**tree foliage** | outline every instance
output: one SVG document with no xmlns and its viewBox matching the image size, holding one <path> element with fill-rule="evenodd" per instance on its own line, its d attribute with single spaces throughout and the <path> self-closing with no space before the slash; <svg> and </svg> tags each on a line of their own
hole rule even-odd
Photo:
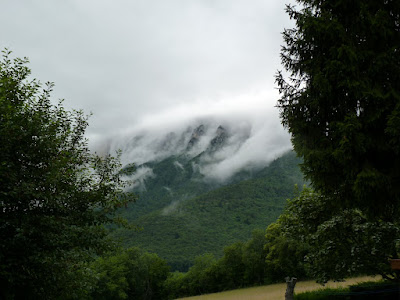
<svg viewBox="0 0 400 300">
<path fill-rule="evenodd" d="M 300 241 L 298 237 L 294 237 L 287 234 L 283 225 L 283 218 L 287 215 L 283 214 L 276 222 L 269 225 L 266 231 L 266 239 L 265 248 L 266 254 L 265 258 L 266 278 L 267 282 L 281 282 L 285 278 L 289 276 L 295 277 L 300 280 L 310 278 L 306 270 L 304 258 L 308 251 L 309 246 L 304 242 Z"/>
<path fill-rule="evenodd" d="M 155 179 L 174 177 L 177 168 L 173 163 L 176 159 L 170 158 L 154 165 L 155 178 L 146 180 L 147 191 L 140 194 L 140 200 L 129 208 L 123 211 L 124 216 L 143 227 L 142 231 L 133 233 L 122 228 L 112 234 L 122 239 L 127 247 L 137 246 L 156 253 L 167 260 L 174 271 L 186 272 L 193 263 L 196 257 L 205 253 L 213 253 L 216 257 L 220 257 L 224 247 L 239 241 L 248 239 L 255 228 L 263 228 L 276 220 L 283 210 L 287 199 L 293 195 L 293 184 L 303 185 L 303 177 L 298 166 L 301 160 L 291 151 L 271 162 L 269 166 L 255 173 L 252 178 L 218 188 L 208 192 L 200 192 L 192 187 L 197 184 L 201 187 L 203 183 L 180 177 L 171 185 L 164 181 L 160 183 Z M 140 206 L 145 206 L 147 211 L 135 219 L 131 211 L 140 212 Z M 164 202 L 163 209 L 157 206 Z M 166 192 L 165 186 L 172 190 Z"/>
<path fill-rule="evenodd" d="M 393 0 L 353 0 L 349 1 L 335 0 L 296 0 L 302 6 L 298 9 L 294 6 L 287 6 L 287 12 L 296 23 L 296 28 L 285 30 L 283 35 L 285 42 L 281 54 L 283 65 L 287 73 L 278 73 L 276 78 L 281 97 L 278 102 L 283 123 L 290 131 L 294 147 L 298 155 L 304 158 L 302 170 L 315 189 L 330 197 L 336 203 L 350 207 L 362 208 L 390 219 L 400 204 L 400 64 L 399 56 L 400 46 L 400 2 Z"/>
<path fill-rule="evenodd" d="M 120 250 L 116 253 L 98 258 L 91 266 L 97 280 L 91 293 L 92 299 L 141 299 L 145 300 L 156 299 L 166 299 L 166 293 L 164 290 L 164 283 L 169 275 L 169 267 L 166 262 L 155 254 L 144 252 L 138 248 L 130 248 L 126 250 Z"/>
<path fill-rule="evenodd" d="M 250 286 L 265 284 L 268 277 L 268 271 L 265 263 L 266 255 L 266 251 L 264 247 L 266 240 L 264 230 L 254 230 L 251 239 L 246 242 L 237 242 L 225 247 L 223 256 L 217 260 L 213 254 L 208 253 L 197 257 L 194 264 L 187 273 L 174 272 L 165 282 L 165 288 L 168 295 L 168 299 L 175 299 L 184 296 L 198 295 Z"/>
<path fill-rule="evenodd" d="M 106 238 L 107 232 L 103 225 L 115 221 L 115 212 L 117 208 L 132 200 L 131 196 L 123 193 L 125 182 L 121 179 L 119 159 L 110 156 L 102 157 L 90 153 L 84 134 L 87 126 L 87 118 L 82 111 L 66 111 L 61 104 L 53 105 L 50 100 L 53 83 L 47 83 L 43 89 L 39 81 L 29 79 L 30 69 L 26 66 L 28 59 L 10 59 L 10 51 L 4 49 L 0 67 L 0 275 L 0 289 L 5 298 L 37 298 L 44 299 L 71 296 L 83 283 L 79 275 L 84 275 L 84 263 L 110 247 L 112 243 Z"/>
<path fill-rule="evenodd" d="M 399 241 L 400 227 L 398 222 L 391 222 L 380 220 L 370 220 L 358 209 L 339 209 L 332 204 L 332 200 L 306 187 L 298 196 L 289 201 L 284 212 L 275 224 L 269 226 L 267 230 L 267 247 L 272 250 L 274 245 L 283 255 L 276 255 L 272 252 L 273 258 L 277 261 L 276 265 L 286 271 L 288 275 L 298 275 L 298 271 L 303 269 L 309 277 L 317 279 L 320 283 L 324 283 L 330 280 L 339 280 L 361 274 L 374 275 L 379 274 L 388 279 L 398 279 L 398 274 L 390 269 L 388 259 L 396 258 L 399 253 Z M 291 251 L 282 251 L 282 245 L 294 245 Z M 269 260 L 274 261 L 267 256 L 267 268 L 270 264 Z M 292 267 L 300 264 L 301 268 L 296 270 Z M 269 234 L 276 239 L 270 239 Z M 295 253 L 301 253 L 300 257 Z"/>
</svg>

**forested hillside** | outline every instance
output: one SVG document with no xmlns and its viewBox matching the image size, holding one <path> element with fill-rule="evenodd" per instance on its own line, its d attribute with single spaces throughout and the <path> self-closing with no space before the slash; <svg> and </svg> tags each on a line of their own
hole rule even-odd
<svg viewBox="0 0 400 300">
<path fill-rule="evenodd" d="M 105 76 L 102 81 L 80 67 L 59 68 L 64 54 L 56 49 L 66 48 L 73 55 L 65 63 L 79 62 L 79 54 L 91 49 L 87 43 L 76 52 L 67 47 L 56 47 L 50 56 L 43 52 L 47 67 L 52 65 L 79 80 L 67 80 L 68 89 L 80 94 L 79 85 L 85 86 L 84 97 L 101 107 L 102 97 L 90 97 L 89 87 L 112 99 L 100 115 L 104 126 L 87 133 L 88 117 L 80 110 L 68 110 L 61 101 L 52 100 L 53 83 L 42 84 L 31 76 L 27 58 L 12 58 L 10 50 L 3 49 L 0 58 L 0 299 L 124 299 L 163 300 L 285 281 L 288 287 L 284 298 L 292 299 L 296 282 L 311 278 L 322 284 L 362 275 L 381 276 L 382 282 L 369 290 L 364 284 L 348 290 L 304 295 L 307 299 L 372 298 L 399 299 L 400 221 L 400 1 L 295 0 L 296 5 L 288 4 L 286 10 L 295 28 L 284 29 L 280 56 L 283 68 L 275 77 L 280 97 L 276 105 L 286 132 L 271 121 L 271 116 L 261 103 L 252 102 L 251 92 L 264 76 L 236 90 L 233 83 L 256 79 L 243 69 L 223 68 L 218 72 L 209 66 L 221 66 L 222 54 L 209 61 L 196 50 L 196 65 L 206 66 L 205 77 L 198 77 L 203 69 L 197 67 L 176 84 L 168 80 L 190 61 L 187 37 L 194 37 L 207 57 L 212 56 L 212 43 L 201 41 L 201 30 L 186 36 L 182 45 L 173 41 L 178 32 L 169 32 L 161 45 L 147 27 L 155 27 L 157 35 L 169 21 L 148 11 L 151 18 L 136 28 L 153 46 L 141 49 L 159 49 L 153 67 L 140 57 L 141 64 L 130 64 L 117 54 L 99 56 L 92 50 L 81 56 Z M 219 49 L 222 44 L 236 50 L 245 41 L 230 43 L 223 31 L 197 23 L 194 27 L 217 33 L 220 43 L 215 49 L 245 66 L 263 66 L 254 53 L 247 52 L 245 61 L 228 49 Z M 137 125 L 127 124 L 114 110 L 117 98 L 122 97 L 121 86 L 127 86 L 134 106 L 124 105 L 122 109 L 128 113 L 147 102 L 150 118 L 130 117 Z M 209 92 L 207 86 L 217 78 L 230 73 L 243 76 L 225 85 L 233 94 Z M 115 48 L 121 48 L 131 57 L 140 54 L 140 41 L 129 28 L 130 17 L 123 20 L 139 51 L 117 47 L 119 39 L 101 39 Z M 202 7 L 195 6 L 187 17 L 212 23 L 215 8 L 207 5 L 206 15 L 198 15 Z M 179 29 L 194 26 L 175 18 L 185 12 L 176 7 L 171 15 L 160 12 L 173 18 Z M 170 100 L 184 91 L 189 90 L 176 103 L 190 102 L 189 107 L 174 106 Z M 139 70 L 138 76 L 122 77 L 131 65 Z M 216 13 L 218 23 L 230 28 L 229 18 Z M 184 59 L 180 65 L 170 54 L 174 47 Z M 255 20 L 248 5 L 236 10 Z M 157 92 L 131 94 L 142 85 Z M 186 84 L 193 79 L 205 88 L 202 92 Z M 104 139 L 95 150 L 88 137 Z M 164 82 L 173 93 L 164 93 L 156 87 Z M 24 19 L 29 15 L 23 13 L 24 18 L 12 15 L 6 23 Z M 84 30 L 85 41 L 94 38 L 90 30 Z M 173 110 L 159 113 L 161 102 Z M 106 126 L 116 135 L 109 139 L 105 133 Z M 228 110 L 231 100 L 238 105 L 234 111 Z M 206 96 L 211 98 L 199 106 L 196 102 Z M 219 93 L 230 101 L 215 101 Z M 7 26 L 12 36 L 18 26 Z M 76 18 L 79 28 L 90 29 Z M 217 6 L 227 14 L 231 7 Z M 145 80 L 150 73 L 157 83 Z M 249 40 L 244 48 L 255 49 Z M 116 124 L 106 117 L 115 114 Z M 162 56 L 169 58 L 163 69 Z"/>
<path fill-rule="evenodd" d="M 154 176 L 146 181 L 147 191 L 140 192 L 141 200 L 124 211 L 125 216 L 142 228 L 138 233 L 121 229 L 114 232 L 115 236 L 123 239 L 125 246 L 138 246 L 155 253 L 166 259 L 173 269 L 184 271 L 194 262 L 194 258 L 207 252 L 211 252 L 218 257 L 222 255 L 222 250 L 226 245 L 249 239 L 252 231 L 257 228 L 265 228 L 271 223 L 275 221 L 282 211 L 288 197 L 293 196 L 294 184 L 303 185 L 303 178 L 298 166 L 300 161 L 292 151 L 275 160 L 267 167 L 253 173 L 243 172 L 232 179 L 233 183 L 213 189 L 217 185 L 198 180 L 194 180 L 189 172 L 190 168 L 176 167 L 176 158 L 172 157 L 152 165 Z M 239 180 L 251 177 L 251 179 Z"/>
</svg>

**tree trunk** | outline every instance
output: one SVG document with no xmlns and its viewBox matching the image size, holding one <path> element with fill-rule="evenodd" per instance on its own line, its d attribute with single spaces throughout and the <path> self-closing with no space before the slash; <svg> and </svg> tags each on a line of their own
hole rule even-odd
<svg viewBox="0 0 400 300">
<path fill-rule="evenodd" d="M 293 278 L 287 277 L 285 279 L 287 284 L 287 288 L 285 294 L 285 300 L 293 300 L 294 289 L 297 281 L 297 278 L 291 277 Z"/>
</svg>

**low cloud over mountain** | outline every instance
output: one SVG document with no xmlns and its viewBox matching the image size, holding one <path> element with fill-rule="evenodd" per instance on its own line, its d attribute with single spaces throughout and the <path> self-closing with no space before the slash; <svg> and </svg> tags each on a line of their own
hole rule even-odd
<svg viewBox="0 0 400 300">
<path fill-rule="evenodd" d="M 138 124 L 122 134 L 108 138 L 107 142 L 98 143 L 96 149 L 114 153 L 118 149 L 122 150 L 122 164 L 134 163 L 138 166 L 147 162 L 158 161 L 173 155 L 175 156 L 184 155 L 190 159 L 199 156 L 197 168 L 207 179 L 223 181 L 240 171 L 263 167 L 286 151 L 291 148 L 289 135 L 280 123 L 278 110 L 265 100 L 265 95 L 253 95 L 246 99 L 241 98 L 205 104 L 201 102 L 196 105 L 181 106 L 158 113 L 148 115 Z"/>
</svg>

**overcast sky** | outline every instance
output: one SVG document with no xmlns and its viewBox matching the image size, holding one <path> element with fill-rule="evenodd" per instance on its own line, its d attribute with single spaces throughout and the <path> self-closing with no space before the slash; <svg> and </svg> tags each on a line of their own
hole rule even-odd
<svg viewBox="0 0 400 300">
<path fill-rule="evenodd" d="M 240 114 L 243 110 L 248 118 L 264 118 L 260 113 L 266 111 L 265 118 L 274 118 L 279 123 L 275 106 L 278 96 L 274 82 L 274 74 L 281 68 L 279 54 L 282 39 L 281 32 L 286 28 L 293 26 L 284 10 L 285 3 L 294 2 L 287 0 L 110 0 L 3 0 L 0 12 L 0 46 L 9 48 L 17 56 L 29 56 L 33 76 L 43 82 L 55 81 L 54 99 L 64 98 L 66 108 L 83 109 L 86 113 L 93 112 L 88 130 L 88 136 L 92 141 L 127 133 L 141 124 L 154 124 L 159 125 L 197 114 Z"/>
</svg>

